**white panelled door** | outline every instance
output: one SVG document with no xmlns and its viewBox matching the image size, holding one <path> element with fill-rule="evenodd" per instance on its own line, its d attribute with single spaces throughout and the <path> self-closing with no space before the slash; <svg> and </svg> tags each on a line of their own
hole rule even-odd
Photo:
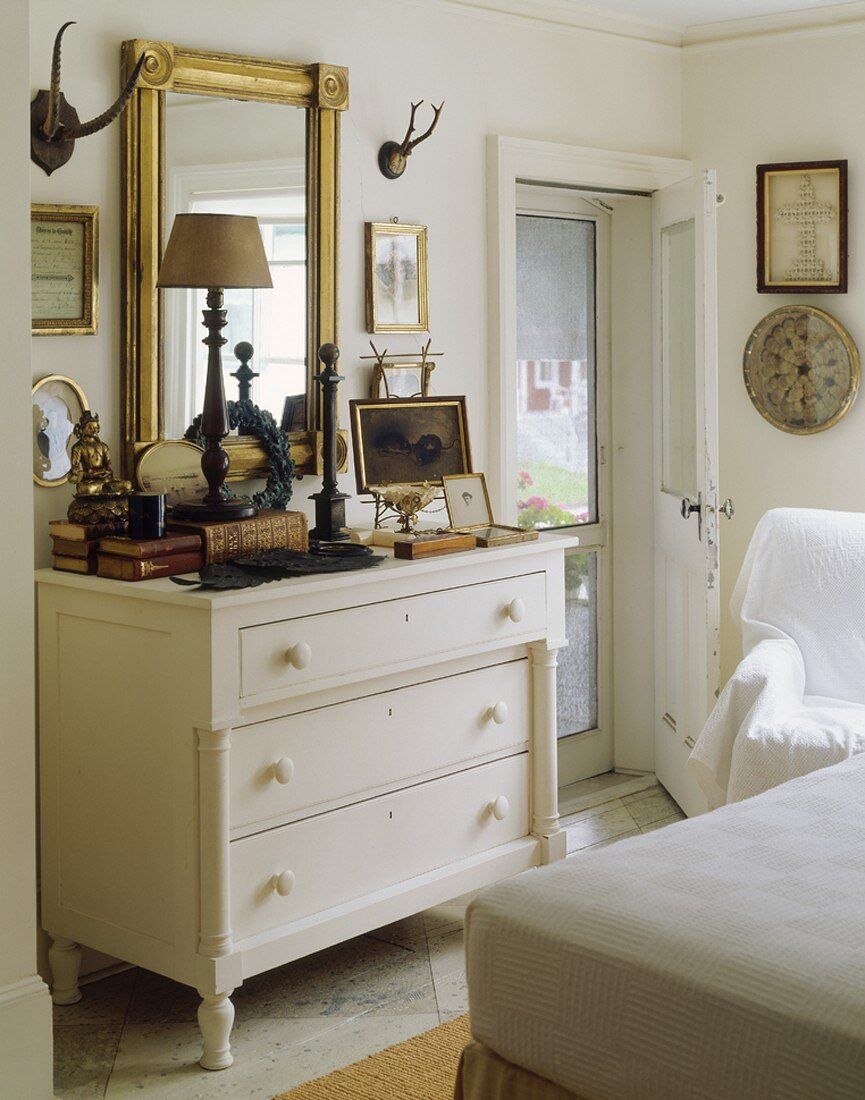
<svg viewBox="0 0 865 1100">
<path fill-rule="evenodd" d="M 654 726 L 655 770 L 659 779 L 689 816 L 707 810 L 707 802 L 687 769 L 687 758 L 715 700 L 719 684 L 719 588 L 718 579 L 716 178 L 712 170 L 654 193 L 653 239 L 655 403 L 655 507 L 654 542 L 656 587 L 655 704 Z"/>
</svg>

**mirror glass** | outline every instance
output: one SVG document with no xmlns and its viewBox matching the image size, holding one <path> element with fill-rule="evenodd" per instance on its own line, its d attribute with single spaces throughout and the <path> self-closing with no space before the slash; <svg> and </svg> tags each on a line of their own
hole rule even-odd
<svg viewBox="0 0 865 1100">
<path fill-rule="evenodd" d="M 249 342 L 255 350 L 250 365 L 260 376 L 251 380 L 251 401 L 268 411 L 288 430 L 302 429 L 302 405 L 307 383 L 307 265 L 306 110 L 285 105 L 214 98 L 166 92 L 165 160 L 166 240 L 176 214 L 185 212 L 249 214 L 258 217 L 274 289 L 226 290 L 227 323 L 223 353 L 225 391 L 229 401 L 239 396 L 238 381 L 230 375 L 240 366 L 233 349 L 241 341 Z M 206 290 L 163 290 L 164 342 L 164 410 L 166 438 L 179 438 L 202 408 L 207 358 L 200 312 L 205 308 Z"/>
</svg>

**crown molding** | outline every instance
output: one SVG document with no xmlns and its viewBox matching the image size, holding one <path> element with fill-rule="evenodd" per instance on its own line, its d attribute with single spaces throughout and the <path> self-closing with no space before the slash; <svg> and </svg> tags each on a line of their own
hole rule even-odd
<svg viewBox="0 0 865 1100">
<path fill-rule="evenodd" d="M 838 34 L 865 29 L 865 0 L 860 0 L 771 15 L 738 19 L 681 27 L 663 23 L 611 15 L 600 10 L 597 2 L 584 5 L 573 0 L 400 0 L 421 7 L 441 9 L 445 7 L 471 15 L 506 22 L 532 23 L 558 29 L 564 28 L 584 35 L 599 36 L 635 45 L 690 54 L 727 47 L 764 43 L 776 38 L 793 38 Z"/>
<path fill-rule="evenodd" d="M 532 23 L 558 29 L 565 28 L 582 34 L 604 37 L 645 47 L 678 51 L 682 44 L 682 29 L 663 24 L 611 15 L 600 11 L 595 7 L 585 8 L 569 0 L 401 0 L 401 2 L 440 11 L 444 7 L 467 14 L 504 22 Z"/>
<path fill-rule="evenodd" d="M 753 43 L 759 44 L 774 38 L 786 38 L 845 33 L 850 30 L 865 29 L 865 0 L 849 2 L 772 15 L 698 25 L 687 28 L 682 37 L 682 45 L 689 52 L 698 52 L 704 49 Z"/>
</svg>

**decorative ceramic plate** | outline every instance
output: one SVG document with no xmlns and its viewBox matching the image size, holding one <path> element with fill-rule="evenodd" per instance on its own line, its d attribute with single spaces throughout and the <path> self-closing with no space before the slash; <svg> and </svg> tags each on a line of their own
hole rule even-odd
<svg viewBox="0 0 865 1100">
<path fill-rule="evenodd" d="M 744 379 L 751 400 L 760 413 L 777 428 L 795 434 L 809 434 L 822 431 L 834 425 L 849 409 L 857 395 L 860 377 L 859 355 L 855 344 L 843 326 L 827 313 L 814 307 L 795 304 L 775 310 L 761 320 L 750 335 L 744 352 Z"/>
</svg>

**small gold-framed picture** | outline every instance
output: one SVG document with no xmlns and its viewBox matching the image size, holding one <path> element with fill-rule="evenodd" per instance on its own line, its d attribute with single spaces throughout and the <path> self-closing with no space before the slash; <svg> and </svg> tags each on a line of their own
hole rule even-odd
<svg viewBox="0 0 865 1100">
<path fill-rule="evenodd" d="M 430 375 L 434 365 L 428 362 L 404 363 L 376 363 L 370 394 L 371 399 L 388 398 L 396 398 L 409 399 L 429 396 Z"/>
<path fill-rule="evenodd" d="M 474 535 L 480 548 L 484 548 L 537 540 L 538 531 L 499 524 L 494 521 L 491 504 L 484 473 L 467 473 L 442 477 L 442 483 L 450 526 L 454 530 Z"/>
<path fill-rule="evenodd" d="M 33 478 L 36 483 L 45 487 L 58 487 L 69 482 L 71 469 L 71 450 L 75 441 L 74 428 L 88 407 L 87 398 L 81 388 L 72 378 L 56 374 L 39 379 L 32 387 L 33 445 Z"/>
<path fill-rule="evenodd" d="M 98 325 L 98 207 L 45 204 L 32 204 L 31 209 L 31 302 L 33 335 L 83 335 L 96 334 Z"/>
<path fill-rule="evenodd" d="M 767 164 L 757 166 L 757 288 L 759 293 L 847 293 L 847 160 Z"/>
<path fill-rule="evenodd" d="M 367 332 L 373 333 L 425 332 L 429 328 L 428 293 L 427 227 L 394 223 L 365 223 L 366 307 Z"/>
</svg>

